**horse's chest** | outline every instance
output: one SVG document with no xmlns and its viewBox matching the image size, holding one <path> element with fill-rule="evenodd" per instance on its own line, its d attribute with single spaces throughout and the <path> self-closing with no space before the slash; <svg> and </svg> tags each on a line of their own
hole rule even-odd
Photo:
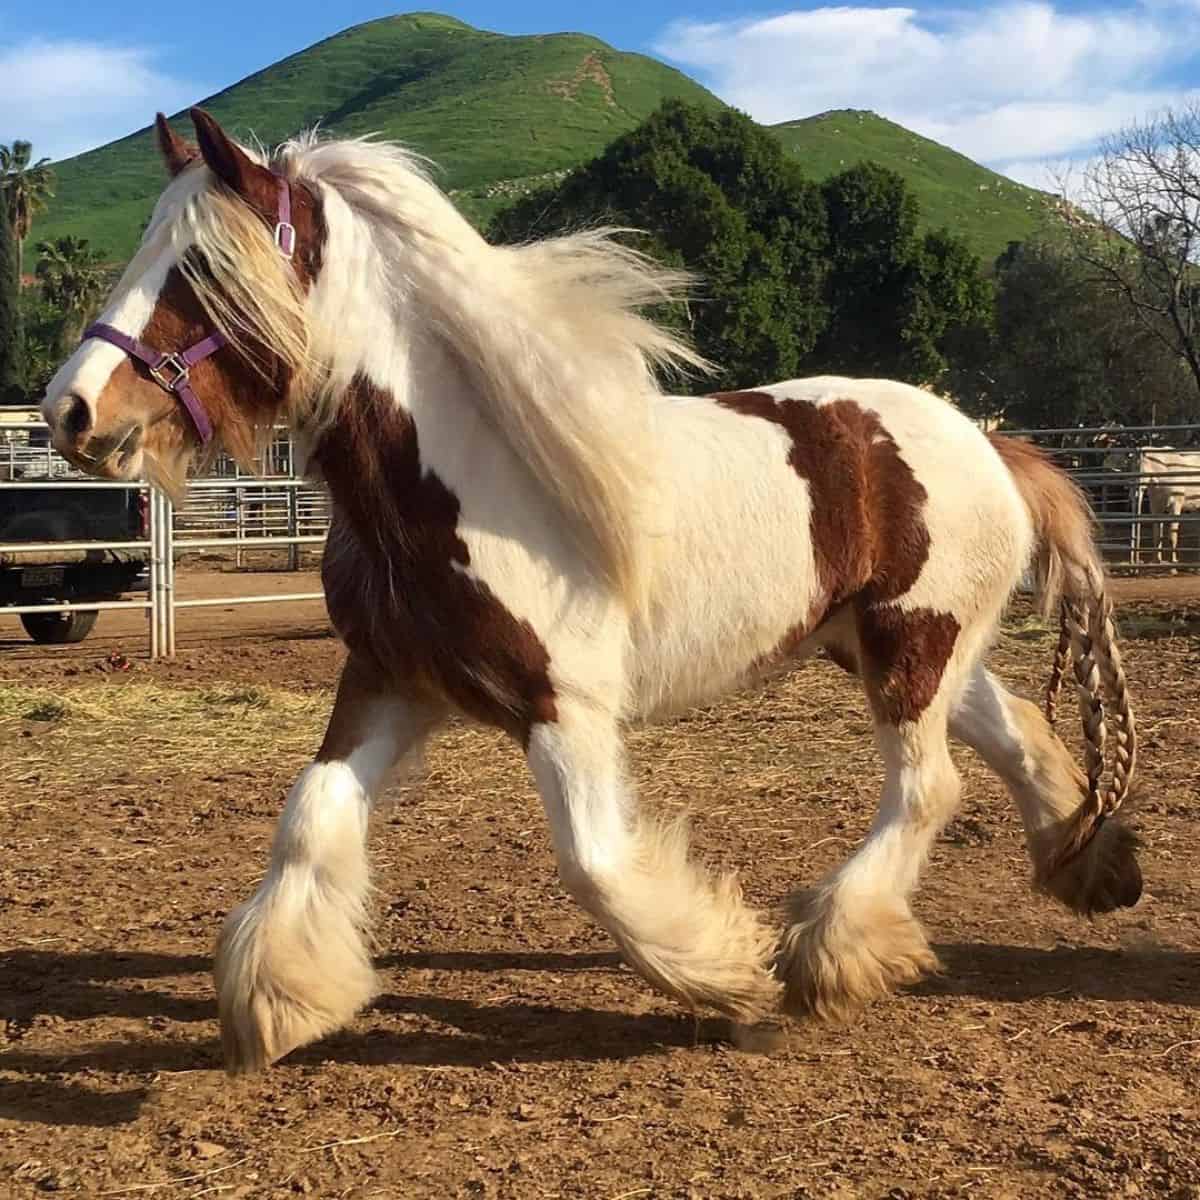
<svg viewBox="0 0 1200 1200">
<path fill-rule="evenodd" d="M 335 501 L 335 517 L 322 570 L 331 620 L 353 653 L 372 662 L 398 689 L 436 695 L 470 716 L 526 738 L 534 723 L 555 719 L 555 707 L 548 652 L 529 623 L 517 619 L 473 571 L 469 550 L 459 531 L 460 502 L 429 464 L 422 463 L 416 424 L 386 394 L 359 379 L 315 455 Z"/>
<path fill-rule="evenodd" d="M 331 621 L 351 651 L 373 662 L 400 689 L 437 694 L 467 715 L 525 738 L 532 724 L 555 719 L 554 691 L 549 678 L 549 654 L 529 624 L 514 617 L 483 582 L 472 576 L 468 549 L 453 526 L 410 524 L 402 536 L 375 547 L 343 523 L 334 525 L 322 570 Z"/>
</svg>

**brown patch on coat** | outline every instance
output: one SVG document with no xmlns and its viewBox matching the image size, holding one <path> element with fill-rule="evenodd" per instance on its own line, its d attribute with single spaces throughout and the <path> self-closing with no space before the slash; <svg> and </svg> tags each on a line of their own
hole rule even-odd
<svg viewBox="0 0 1200 1200">
<path fill-rule="evenodd" d="M 364 706 L 371 700 L 387 694 L 386 680 L 373 664 L 350 655 L 344 665 L 338 685 L 335 701 L 322 743 L 315 757 L 315 761 L 321 763 L 347 760 L 369 738 L 371 731 L 363 722 Z"/>
<path fill-rule="evenodd" d="M 726 408 L 780 425 L 790 437 L 789 463 L 809 485 L 812 538 L 819 580 L 824 594 L 823 612 L 864 593 L 871 604 L 886 602 L 903 596 L 915 583 L 928 556 L 929 538 L 921 512 L 928 494 L 902 458 L 895 442 L 875 414 L 846 399 L 818 406 L 805 401 L 777 400 L 765 392 L 719 393 L 713 398 Z"/>
<path fill-rule="evenodd" d="M 960 631 L 959 621 L 951 615 L 924 608 L 905 610 L 895 605 L 867 606 L 859 615 L 858 627 L 860 648 L 865 665 L 865 678 L 872 703 L 881 717 L 894 725 L 917 720 L 936 695 Z"/>
<path fill-rule="evenodd" d="M 547 651 L 530 624 L 513 616 L 483 581 L 471 577 L 469 549 L 458 533 L 459 500 L 434 472 L 421 466 L 417 426 L 385 393 L 359 377 L 342 401 L 336 421 L 322 439 L 313 456 L 333 495 L 336 511 L 322 569 L 328 608 L 334 625 L 355 656 L 372 665 L 393 687 L 439 695 L 473 718 L 503 729 L 525 742 L 534 724 L 555 721 L 557 713 Z"/>
<path fill-rule="evenodd" d="M 715 394 L 716 402 L 743 415 L 770 421 L 784 429 L 790 438 L 789 464 L 808 484 L 811 509 L 810 528 L 820 591 L 815 607 L 784 637 L 781 651 L 806 639 L 842 604 L 850 603 L 855 611 L 860 655 L 848 657 L 843 649 L 827 649 L 834 661 L 864 675 L 877 691 L 880 708 L 893 723 L 916 719 L 932 700 L 955 643 L 960 624 L 951 615 L 930 610 L 902 610 L 894 603 L 912 590 L 929 556 L 929 534 L 922 514 L 928 496 L 876 414 L 847 399 L 820 405 L 751 391 Z"/>
</svg>

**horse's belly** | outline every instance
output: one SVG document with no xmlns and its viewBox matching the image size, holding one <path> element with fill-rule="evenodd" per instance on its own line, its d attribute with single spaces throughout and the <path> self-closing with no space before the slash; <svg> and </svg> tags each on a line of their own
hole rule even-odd
<svg viewBox="0 0 1200 1200">
<path fill-rule="evenodd" d="M 779 659 L 781 651 L 803 654 L 802 643 L 824 617 L 823 593 L 819 583 L 810 531 L 809 486 L 787 462 L 789 446 L 776 428 L 765 422 L 751 422 L 708 406 L 685 438 L 673 446 L 670 464 L 675 498 L 663 536 L 659 538 L 649 616 L 634 625 L 629 676 L 631 705 L 641 718 L 669 712 L 717 697 Z"/>
</svg>

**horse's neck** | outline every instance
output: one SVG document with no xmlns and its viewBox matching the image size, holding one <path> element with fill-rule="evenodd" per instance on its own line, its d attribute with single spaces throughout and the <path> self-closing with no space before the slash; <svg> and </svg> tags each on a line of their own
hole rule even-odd
<svg viewBox="0 0 1200 1200">
<path fill-rule="evenodd" d="M 401 526 L 452 520 L 459 508 L 458 492 L 464 485 L 464 460 L 468 458 L 476 472 L 495 475 L 506 453 L 494 428 L 480 416 L 481 410 L 462 364 L 434 342 L 414 349 L 407 357 L 403 374 L 384 379 L 382 370 L 359 371 L 344 390 L 332 422 L 312 446 L 310 459 L 329 490 L 332 500 L 362 538 L 381 528 L 400 536 Z M 426 477 L 435 477 L 443 486 L 442 502 L 430 506 Z"/>
</svg>

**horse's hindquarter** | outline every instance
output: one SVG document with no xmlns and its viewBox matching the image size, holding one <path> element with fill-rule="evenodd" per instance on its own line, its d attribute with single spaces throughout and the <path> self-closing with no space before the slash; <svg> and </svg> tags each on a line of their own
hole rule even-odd
<svg viewBox="0 0 1200 1200">
<path fill-rule="evenodd" d="M 812 651 L 831 631 L 829 615 L 872 589 L 877 600 L 963 614 L 972 606 L 971 591 L 1012 586 L 1028 556 L 1028 522 L 1006 470 L 978 430 L 942 402 L 904 386 L 839 380 L 798 382 L 710 399 L 663 400 L 658 416 L 659 486 L 648 499 L 647 518 L 654 540 L 647 614 L 630 625 L 620 602 L 587 563 L 561 515 L 533 478 L 467 409 L 419 410 L 415 425 L 366 392 L 356 400 L 368 409 L 330 444 L 326 467 L 338 509 L 325 571 L 331 617 L 353 650 L 375 657 L 396 680 L 432 687 L 462 711 L 519 733 L 552 716 L 554 696 L 568 694 L 645 717 L 717 696 L 761 668 Z"/>
<path fill-rule="evenodd" d="M 855 599 L 966 616 L 996 591 L 1013 587 L 1031 552 L 1029 522 L 1010 476 L 981 433 L 949 404 L 906 385 L 847 379 L 798 380 L 705 400 L 667 401 L 661 420 L 667 492 L 673 502 L 670 529 L 660 538 L 651 615 L 636 633 L 634 675 L 638 707 L 648 713 L 676 708 L 718 694 L 764 665 L 813 652 L 832 631 L 828 618 Z"/>
</svg>

